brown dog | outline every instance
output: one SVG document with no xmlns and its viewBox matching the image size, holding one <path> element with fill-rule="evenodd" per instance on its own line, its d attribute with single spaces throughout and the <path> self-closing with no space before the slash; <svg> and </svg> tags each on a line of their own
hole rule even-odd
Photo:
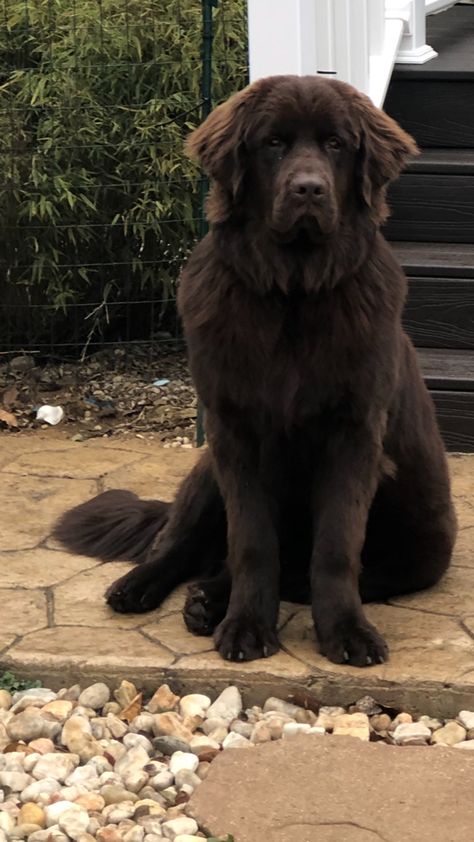
<svg viewBox="0 0 474 842">
<path fill-rule="evenodd" d="M 320 649 L 330 660 L 364 666 L 387 658 L 385 641 L 363 615 L 362 603 L 426 587 L 436 582 L 449 565 L 456 530 L 445 457 L 430 398 L 420 376 L 415 352 L 400 323 L 407 281 L 379 230 L 386 215 L 385 190 L 417 148 L 411 138 L 365 97 L 346 84 L 317 77 L 263 78 L 218 107 L 189 139 L 188 149 L 214 180 L 207 210 L 212 230 L 195 249 L 183 273 L 178 297 L 193 377 L 205 411 L 209 447 L 171 505 L 141 501 L 127 492 L 109 492 L 65 515 L 55 533 L 69 549 L 109 559 L 147 560 L 110 587 L 107 602 L 119 612 L 152 610 L 180 582 L 204 573 L 210 578 L 192 587 L 184 614 L 189 628 L 198 633 L 215 633 L 216 647 L 226 659 L 254 659 L 278 651 L 276 624 L 280 597 L 311 602 Z"/>
</svg>

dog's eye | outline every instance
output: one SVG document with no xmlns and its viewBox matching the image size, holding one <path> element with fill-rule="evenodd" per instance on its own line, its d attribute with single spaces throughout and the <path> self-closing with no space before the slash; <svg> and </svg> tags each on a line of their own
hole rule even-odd
<svg viewBox="0 0 474 842">
<path fill-rule="evenodd" d="M 280 148 L 284 146 L 284 142 L 280 137 L 276 136 L 273 136 L 267 139 L 267 145 L 273 148 Z"/>
<path fill-rule="evenodd" d="M 325 141 L 325 145 L 326 147 L 337 151 L 341 149 L 342 145 L 342 143 L 340 139 L 336 136 L 331 136 Z"/>
</svg>

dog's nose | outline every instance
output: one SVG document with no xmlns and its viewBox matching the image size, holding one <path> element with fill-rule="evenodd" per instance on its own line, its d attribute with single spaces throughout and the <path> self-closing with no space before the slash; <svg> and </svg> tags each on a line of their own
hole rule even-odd
<svg viewBox="0 0 474 842">
<path fill-rule="evenodd" d="M 294 178 L 291 184 L 291 189 L 294 194 L 308 200 L 319 199 L 323 198 L 326 192 L 323 180 L 319 176 L 308 174 L 303 174 Z"/>
</svg>

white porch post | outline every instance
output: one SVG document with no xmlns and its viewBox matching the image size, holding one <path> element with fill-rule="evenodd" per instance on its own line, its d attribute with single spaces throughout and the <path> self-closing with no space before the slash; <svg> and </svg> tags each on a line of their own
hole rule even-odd
<svg viewBox="0 0 474 842">
<path fill-rule="evenodd" d="M 248 0 L 249 59 L 250 73 L 250 81 L 274 74 L 315 74 L 317 69 L 315 26 L 315 0 Z"/>
<path fill-rule="evenodd" d="M 401 18 L 404 22 L 404 30 L 401 44 L 396 59 L 396 63 L 425 63 L 438 55 L 426 42 L 426 7 L 425 0 L 386 0 L 386 12 L 387 18 Z"/>
</svg>

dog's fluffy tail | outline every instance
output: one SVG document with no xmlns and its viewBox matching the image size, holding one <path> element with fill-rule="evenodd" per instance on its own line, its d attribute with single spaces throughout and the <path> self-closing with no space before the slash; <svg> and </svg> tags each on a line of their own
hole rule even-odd
<svg viewBox="0 0 474 842">
<path fill-rule="evenodd" d="M 109 490 L 63 514 L 54 527 L 52 536 L 71 552 L 97 558 L 104 561 L 126 560 L 139 563 L 145 560 L 148 550 L 157 534 L 167 521 L 170 503 L 142 500 L 131 492 L 123 490 Z"/>
</svg>

